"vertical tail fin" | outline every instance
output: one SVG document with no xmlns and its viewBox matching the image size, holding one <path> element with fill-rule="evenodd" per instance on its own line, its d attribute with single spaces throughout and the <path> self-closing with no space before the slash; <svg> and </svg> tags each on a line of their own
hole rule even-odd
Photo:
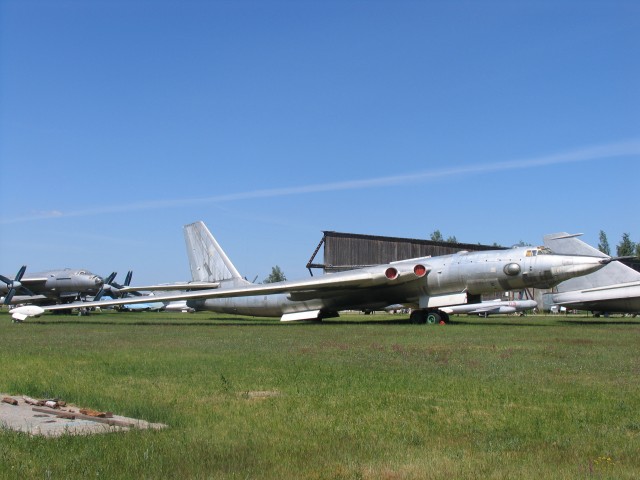
<svg viewBox="0 0 640 480">
<path fill-rule="evenodd" d="M 218 282 L 229 280 L 245 282 L 218 243 L 202 221 L 198 221 L 184 226 L 184 233 L 192 277 L 193 281 L 208 282 Z"/>
<path fill-rule="evenodd" d="M 569 234 L 565 232 L 560 233 L 545 235 L 544 240 L 545 246 L 551 249 L 555 253 L 559 254 L 578 255 L 593 256 L 607 258 L 607 255 L 595 248 L 578 239 L 577 237 L 583 234 Z"/>
</svg>

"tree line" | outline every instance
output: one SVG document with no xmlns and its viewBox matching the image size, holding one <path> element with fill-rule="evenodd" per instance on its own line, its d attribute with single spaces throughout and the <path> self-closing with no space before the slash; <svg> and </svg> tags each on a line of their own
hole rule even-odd
<svg viewBox="0 0 640 480">
<path fill-rule="evenodd" d="M 629 256 L 633 256 L 640 257 L 640 242 L 633 242 L 630 237 L 630 233 L 623 233 L 621 241 L 616 245 L 616 256 L 620 257 Z M 602 252 L 608 255 L 611 255 L 611 250 L 606 233 L 600 229 L 598 249 Z"/>
<path fill-rule="evenodd" d="M 616 247 L 616 256 L 621 257 L 631 256 L 640 257 L 640 242 L 635 242 L 631 240 L 629 233 L 623 233 L 622 238 Z M 599 240 L 598 249 L 607 255 L 611 256 L 611 250 L 606 233 L 602 230 L 599 231 Z M 430 234 L 430 239 L 433 241 L 443 242 L 458 243 L 455 236 L 450 236 L 445 239 L 440 230 L 436 230 Z M 521 241 L 518 245 L 521 246 L 526 246 L 527 244 Z"/>
</svg>

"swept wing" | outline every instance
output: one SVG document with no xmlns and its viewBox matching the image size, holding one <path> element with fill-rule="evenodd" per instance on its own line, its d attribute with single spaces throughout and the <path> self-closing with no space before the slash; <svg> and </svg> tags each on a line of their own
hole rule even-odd
<svg viewBox="0 0 640 480">
<path fill-rule="evenodd" d="M 405 284 L 418 281 L 428 273 L 428 268 L 421 264 L 407 263 L 401 264 L 395 263 L 391 265 L 385 265 L 326 275 L 322 277 L 296 281 L 288 281 L 269 284 L 249 284 L 234 288 L 212 289 L 153 296 L 153 300 L 161 302 L 168 301 L 270 295 L 281 293 L 286 293 L 297 299 L 306 295 L 316 298 L 332 296 L 339 292 L 343 294 L 347 291 Z M 72 303 L 62 305 L 44 306 L 43 310 L 61 310 L 73 308 L 89 308 L 141 303 L 148 303 L 148 297 L 131 298 Z"/>
</svg>

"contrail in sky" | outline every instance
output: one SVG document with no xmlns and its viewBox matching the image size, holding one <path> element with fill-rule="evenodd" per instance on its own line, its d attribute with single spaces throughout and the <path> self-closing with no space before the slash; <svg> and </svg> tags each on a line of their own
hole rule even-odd
<svg viewBox="0 0 640 480">
<path fill-rule="evenodd" d="M 582 162 L 615 157 L 640 156 L 640 139 L 625 142 L 588 147 L 567 152 L 532 158 L 501 162 L 456 166 L 448 168 L 375 178 L 316 184 L 301 186 L 264 189 L 205 197 L 180 199 L 155 200 L 123 205 L 115 205 L 68 212 L 53 211 L 10 219 L 0 219 L 0 224 L 11 224 L 45 219 L 90 216 L 108 213 L 115 213 L 194 205 L 252 199 L 277 197 L 326 192 L 364 189 L 377 187 L 413 184 L 418 182 L 472 174 L 499 171 L 515 170 Z"/>
</svg>

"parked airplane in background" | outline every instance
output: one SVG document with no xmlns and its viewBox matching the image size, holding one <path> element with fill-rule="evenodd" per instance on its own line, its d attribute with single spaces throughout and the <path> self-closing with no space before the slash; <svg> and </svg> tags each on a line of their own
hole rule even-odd
<svg viewBox="0 0 640 480">
<path fill-rule="evenodd" d="M 104 294 L 110 296 L 112 299 L 126 297 L 131 294 L 137 296 L 146 295 L 142 292 L 151 292 L 158 291 L 162 292 L 175 291 L 188 291 L 202 289 L 213 289 L 219 286 L 217 282 L 177 282 L 143 286 L 130 286 L 133 272 L 129 271 L 122 286 L 114 281 L 116 274 L 115 272 L 105 279 L 103 288 L 99 291 L 94 300 L 100 300 Z"/>
<path fill-rule="evenodd" d="M 556 293 L 551 294 L 553 303 L 573 309 L 592 311 L 596 314 L 607 313 L 640 313 L 640 273 L 618 261 L 613 261 L 600 270 L 585 276 L 568 280 L 558 285 Z M 545 245 L 557 253 L 575 252 L 582 255 L 590 255 L 594 257 L 608 258 L 605 254 L 576 238 L 579 234 L 572 235 L 564 232 L 557 234 L 544 236 Z"/>
<path fill-rule="evenodd" d="M 99 276 L 85 270 L 71 269 L 52 270 L 33 274 L 25 274 L 27 266 L 22 266 L 13 280 L 0 274 L 0 294 L 4 294 L 3 305 L 22 303 L 36 303 L 56 301 L 57 302 L 72 301 L 81 295 L 97 293 L 103 285 L 103 279 Z"/>
<path fill-rule="evenodd" d="M 105 279 L 105 284 L 103 288 L 94 298 L 95 302 L 103 298 L 111 300 L 115 298 L 126 298 L 132 295 L 139 297 L 145 297 L 148 301 L 144 303 L 129 303 L 122 305 L 120 310 L 125 311 L 168 311 L 188 313 L 196 311 L 186 304 L 186 300 L 170 301 L 155 301 L 155 295 L 162 294 L 172 291 L 188 291 L 206 289 L 213 289 L 218 287 L 218 283 L 213 282 L 178 282 L 155 285 L 143 286 L 130 286 L 133 272 L 129 271 L 127 274 L 123 285 L 114 282 L 116 274 L 115 272 Z"/>
<path fill-rule="evenodd" d="M 196 310 L 188 306 L 186 300 L 170 301 L 172 302 L 166 301 L 163 302 L 155 301 L 156 294 L 150 292 L 150 294 L 140 296 L 147 299 L 147 302 L 143 303 L 128 303 L 120 306 L 120 310 L 125 311 L 165 311 L 174 312 L 191 313 Z"/>
<path fill-rule="evenodd" d="M 444 307 L 441 309 L 448 314 L 458 314 L 477 315 L 486 317 L 491 314 L 509 314 L 521 312 L 537 308 L 537 302 L 534 300 L 518 300 L 504 301 L 497 299 L 482 302 L 477 304 L 469 304 Z"/>
<path fill-rule="evenodd" d="M 480 302 L 480 294 L 500 291 L 519 290 L 530 287 L 549 288 L 567 279 L 596 271 L 611 261 L 601 257 L 553 254 L 546 248 L 519 247 L 514 249 L 471 252 L 464 251 L 451 255 L 411 259 L 330 274 L 298 281 L 287 281 L 268 284 L 252 284 L 242 277 L 202 221 L 185 226 L 185 236 L 194 280 L 216 283 L 219 288 L 154 296 L 156 301 L 186 300 L 189 306 L 197 309 L 256 316 L 278 316 L 283 321 L 320 319 L 339 315 L 338 311 L 348 309 L 380 309 L 393 304 L 401 304 L 414 309 L 411 315 L 412 321 L 420 323 L 446 321 L 448 317 L 441 307 Z M 37 307 L 29 306 L 14 313 L 20 315 L 72 307 L 85 308 L 100 306 L 146 303 L 148 299 L 139 298 L 79 303 L 74 305 Z"/>
</svg>

